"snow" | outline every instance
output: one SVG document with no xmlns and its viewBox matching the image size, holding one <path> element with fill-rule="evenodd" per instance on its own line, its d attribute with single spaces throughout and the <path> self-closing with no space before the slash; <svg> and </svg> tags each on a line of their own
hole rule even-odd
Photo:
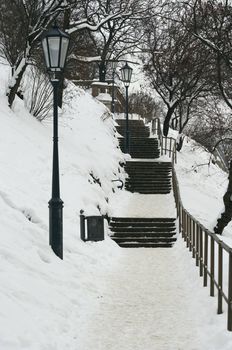
<svg viewBox="0 0 232 350">
<path fill-rule="evenodd" d="M 231 349 L 231 334 L 223 332 L 222 322 L 226 323 L 225 315 L 216 316 L 211 312 L 216 308 L 214 299 L 208 297 L 205 289 L 202 288 L 195 266 L 191 264 L 188 252 L 184 247 L 183 242 L 180 238 L 174 248 L 170 249 L 124 249 L 116 264 L 110 272 L 98 276 L 101 289 L 98 299 L 97 309 L 94 313 L 90 310 L 87 326 L 88 334 L 84 332 L 80 337 L 79 349 L 114 350 L 118 349 L 139 350 L 143 349 L 156 350 L 200 350 Z"/>
<path fill-rule="evenodd" d="M 96 96 L 97 100 L 102 101 L 111 102 L 112 100 L 112 98 L 110 94 L 106 93 L 99 93 L 97 97 Z"/>
<path fill-rule="evenodd" d="M 136 193 L 132 193 L 127 191 L 122 191 L 110 196 L 109 200 L 110 210 L 109 212 L 111 217 L 135 217 L 150 218 L 154 217 L 161 218 L 163 217 L 168 218 L 176 218 L 176 208 L 173 193 L 168 194 L 164 195 L 145 195 Z"/>
<path fill-rule="evenodd" d="M 86 215 L 110 214 L 124 216 L 175 216 L 175 203 L 172 195 L 138 195 L 117 189 L 118 183 L 111 180 L 125 179 L 126 175 L 120 164 L 131 157 L 120 152 L 114 130 L 115 123 L 107 107 L 70 83 L 66 91 L 63 110 L 59 112 L 59 140 L 61 197 L 64 202 L 64 261 L 57 258 L 48 246 L 48 204 L 51 194 L 52 137 L 52 118 L 39 123 L 26 111 L 23 101 L 16 99 L 13 110 L 8 109 L 5 93 L 9 71 L 6 65 L 0 65 L 0 118 L 1 126 L 0 149 L 0 212 L 1 241 L 0 254 L 0 350 L 7 350 L 86 350 L 90 349 L 157 350 L 229 350 L 232 346 L 232 334 L 226 331 L 226 313 L 216 316 L 216 298 L 210 298 L 208 289 L 204 289 L 193 261 L 180 236 L 172 249 L 122 249 L 106 235 L 104 242 L 81 242 L 79 228 L 79 211 L 84 208 Z M 199 165 L 207 162 L 209 155 L 190 140 L 178 156 L 177 172 L 184 206 L 200 221 L 209 228 L 213 227 L 215 217 L 222 209 L 222 196 L 227 185 L 227 176 L 216 166 Z M 230 225 L 226 232 L 226 239 L 230 240 Z M 101 181 L 101 187 L 94 179 Z"/>
<path fill-rule="evenodd" d="M 203 147 L 191 140 L 186 139 L 184 143 L 183 148 L 179 154 L 178 152 L 178 161 L 176 167 L 177 174 L 180 187 L 180 193 L 184 207 L 201 223 L 212 232 L 215 226 L 217 221 L 224 209 L 223 196 L 225 194 L 228 184 L 228 174 L 223 171 L 216 165 L 210 161 L 210 155 Z M 223 235 L 224 236 L 228 237 L 227 244 L 230 240 L 230 245 L 232 248 L 232 234 L 231 236 L 232 222 L 225 229 Z"/>
</svg>

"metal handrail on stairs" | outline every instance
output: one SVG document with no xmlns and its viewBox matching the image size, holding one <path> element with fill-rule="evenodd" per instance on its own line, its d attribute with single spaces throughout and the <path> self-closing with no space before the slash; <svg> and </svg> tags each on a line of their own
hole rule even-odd
<svg viewBox="0 0 232 350">
<path fill-rule="evenodd" d="M 186 244 L 186 246 L 192 254 L 192 258 L 196 259 L 196 265 L 199 269 L 199 274 L 203 279 L 203 286 L 206 287 L 209 279 L 210 291 L 210 296 L 215 296 L 215 286 L 217 291 L 217 313 L 220 314 L 223 312 L 223 299 L 227 305 L 227 330 L 232 332 L 232 249 L 215 234 L 211 232 L 206 228 L 197 220 L 184 208 L 180 195 L 179 185 L 173 162 L 172 171 L 173 188 L 179 222 L 179 229 Z M 228 284 L 226 287 L 223 280 L 225 275 L 227 272 L 228 280 Z M 228 265 L 222 264 L 226 257 L 228 260 Z"/>
<path fill-rule="evenodd" d="M 176 141 L 175 139 L 171 137 L 167 137 L 163 136 L 161 126 L 160 119 L 158 118 L 153 118 L 152 121 L 152 134 L 157 136 L 157 139 L 158 137 L 160 143 L 161 155 L 166 155 L 170 157 L 168 158 L 172 158 L 172 163 L 177 163 L 177 152 Z"/>
</svg>

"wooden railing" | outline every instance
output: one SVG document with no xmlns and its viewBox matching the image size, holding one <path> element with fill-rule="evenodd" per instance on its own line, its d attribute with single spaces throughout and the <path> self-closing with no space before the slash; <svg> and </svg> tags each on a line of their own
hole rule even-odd
<svg viewBox="0 0 232 350">
<path fill-rule="evenodd" d="M 157 136 L 159 140 L 160 143 L 161 155 L 166 155 L 171 158 L 172 158 L 172 162 L 176 163 L 178 161 L 177 160 L 176 139 L 169 137 L 164 137 L 162 133 L 161 127 L 160 120 L 159 118 L 155 118 L 153 119 L 152 120 L 152 134 Z"/>
<path fill-rule="evenodd" d="M 211 232 L 195 219 L 184 207 L 181 200 L 178 182 L 175 170 L 173 165 L 173 172 L 172 176 L 174 196 L 175 198 L 179 220 L 179 229 L 182 236 L 186 243 L 186 245 L 196 262 L 196 265 L 199 269 L 199 274 L 203 279 L 203 286 L 206 287 L 209 282 L 210 296 L 215 296 L 215 288 L 217 292 L 217 313 L 220 314 L 223 312 L 223 299 L 227 306 L 227 329 L 232 332 L 232 249 L 219 238 L 218 236 Z"/>
</svg>

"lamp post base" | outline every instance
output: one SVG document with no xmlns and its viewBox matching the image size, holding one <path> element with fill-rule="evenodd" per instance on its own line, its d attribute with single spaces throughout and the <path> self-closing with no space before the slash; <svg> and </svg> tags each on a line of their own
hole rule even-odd
<svg viewBox="0 0 232 350">
<path fill-rule="evenodd" d="M 63 259 L 63 201 L 59 198 L 52 198 L 49 202 L 49 243 L 53 250 L 56 255 L 61 259 Z"/>
</svg>

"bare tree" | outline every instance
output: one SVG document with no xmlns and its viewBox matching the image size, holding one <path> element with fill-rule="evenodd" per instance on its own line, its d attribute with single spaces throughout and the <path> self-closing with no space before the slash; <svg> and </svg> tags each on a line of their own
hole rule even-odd
<svg viewBox="0 0 232 350">
<path fill-rule="evenodd" d="M 32 66 L 26 70 L 28 70 L 28 78 L 23 84 L 23 90 L 27 91 L 24 94 L 26 106 L 29 111 L 37 120 L 41 121 L 45 119 L 49 114 L 53 107 L 52 91 L 52 87 L 48 78 L 46 74 L 45 74 L 39 69 L 35 66 Z"/>
<path fill-rule="evenodd" d="M 148 121 L 152 120 L 154 118 L 159 116 L 161 112 L 161 107 L 159 102 L 158 102 L 149 94 L 145 92 L 141 91 L 138 92 L 134 93 L 133 93 L 129 95 L 129 109 L 131 113 L 134 113 L 140 115 L 140 116 Z"/>
<path fill-rule="evenodd" d="M 212 89 L 212 85 L 208 77 L 211 64 L 211 52 L 204 47 L 192 34 L 184 29 L 180 21 L 165 16 L 165 18 L 153 19 L 147 23 L 146 34 L 146 41 L 149 52 L 144 58 L 145 68 L 145 72 L 153 87 L 161 97 L 166 106 L 167 110 L 164 122 L 164 135 L 167 136 L 171 119 L 178 117 L 173 114 L 179 109 L 180 113 L 179 118 L 180 132 L 184 127 L 183 116 L 183 111 L 189 114 L 190 107 L 194 100 L 198 98 L 208 90 Z M 188 114 L 184 121 L 188 121 Z M 181 13 L 178 14 L 180 19 Z"/>
<path fill-rule="evenodd" d="M 23 75 L 30 60 L 32 52 L 35 48 L 43 32 L 68 5 L 67 1 L 63 0 L 59 0 L 55 1 L 51 0 L 14 0 L 10 2 L 7 0 L 2 0 L 0 4 L 1 22 L 0 33 L 0 40 L 2 51 L 12 67 L 12 77 L 9 83 L 7 94 L 9 105 L 11 107 L 19 87 Z M 14 29 L 17 33 L 11 39 L 11 31 L 15 24 L 19 27 Z M 7 17 L 4 16 L 6 11 Z M 17 21 L 14 20 L 16 15 Z M 18 37 L 20 34 L 20 41 Z"/>
<path fill-rule="evenodd" d="M 215 78 L 217 82 L 220 93 L 229 108 L 232 109 L 231 97 L 232 69 L 231 52 L 232 54 L 232 9 L 231 2 L 228 0 L 216 1 L 218 0 L 209 0 L 205 1 L 199 0 L 193 0 L 188 3 L 188 12 L 191 17 L 191 21 L 187 27 L 186 25 L 186 30 L 191 31 L 196 38 L 209 50 L 210 50 L 214 58 L 214 62 Z"/>
<path fill-rule="evenodd" d="M 92 23 L 102 23 L 98 31 L 91 30 L 88 34 L 88 44 L 91 40 L 92 56 L 92 61 L 89 57 L 88 61 L 90 61 L 97 63 L 99 72 L 99 81 L 106 81 L 107 63 L 112 59 L 117 60 L 129 53 L 133 52 L 142 39 L 143 33 L 139 28 L 139 23 L 146 15 L 150 6 L 146 1 L 138 0 L 102 0 L 100 1 L 82 1 L 82 9 L 85 18 L 91 18 Z M 81 57 L 80 55 L 76 55 L 76 60 L 86 60 L 86 57 Z M 104 20 L 107 13 L 109 20 Z M 114 14 L 122 14 L 119 16 Z"/>
<path fill-rule="evenodd" d="M 20 85 L 21 80 L 27 66 L 32 58 L 33 51 L 36 51 L 41 35 L 54 21 L 58 17 L 65 14 L 64 29 L 67 28 L 67 32 L 71 34 L 84 29 L 96 31 L 107 23 L 131 15 L 131 4 L 136 0 L 125 2 L 124 6 L 116 7 L 114 11 L 109 8 L 99 16 L 99 8 L 102 8 L 102 1 L 88 0 L 84 1 L 76 0 L 14 0 L 10 2 L 7 0 L 2 0 L 0 4 L 0 12 L 2 15 L 2 23 L 0 27 L 0 43 L 1 51 L 8 60 L 12 67 L 12 77 L 9 83 L 8 91 L 7 91 L 9 106 L 12 106 L 16 94 Z M 13 42 L 7 43 L 11 38 L 11 33 L 12 25 L 15 21 L 15 13 L 17 18 L 18 31 L 21 35 L 20 45 L 17 45 L 18 41 L 17 37 L 13 36 Z M 70 9 L 75 13 L 74 18 L 70 17 L 69 12 L 63 12 Z M 86 12 L 80 7 L 81 3 L 85 3 L 88 12 Z M 16 43 L 17 48 L 13 49 Z M 2 14 L 7 13 L 6 17 Z"/>
</svg>

